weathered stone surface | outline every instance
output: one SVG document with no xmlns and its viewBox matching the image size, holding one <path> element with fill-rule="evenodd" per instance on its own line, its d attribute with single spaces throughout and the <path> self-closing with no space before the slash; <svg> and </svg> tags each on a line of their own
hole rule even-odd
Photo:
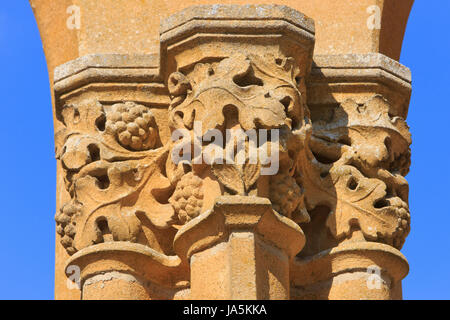
<svg viewBox="0 0 450 320">
<path fill-rule="evenodd" d="M 51 17 L 47 1 L 31 1 L 38 19 L 50 69 L 56 66 L 51 83 L 54 95 L 56 157 L 58 162 L 56 293 L 59 299 L 377 299 L 401 299 L 401 281 L 408 273 L 408 264 L 400 251 L 410 228 L 406 175 L 409 169 L 411 136 L 405 121 L 411 92 L 411 71 L 383 53 L 397 59 L 411 1 L 397 1 L 400 18 L 395 21 L 389 16 L 394 8 L 390 1 L 362 1 L 338 7 L 342 15 L 337 15 L 334 1 L 277 2 L 292 5 L 208 5 L 208 1 L 188 1 L 177 7 L 172 3 L 153 1 L 128 1 L 124 11 L 122 2 L 67 1 L 83 10 L 83 21 L 70 45 L 60 43 L 66 31 L 50 29 L 46 24 Z M 367 15 L 357 15 L 376 3 L 380 10 L 381 30 L 368 30 Z M 79 268 L 80 291 L 66 286 L 66 278 L 74 268 Z M 94 14 L 102 8 L 110 15 L 93 20 Z M 203 4 L 181 10 L 190 3 Z M 155 25 L 162 18 L 158 36 Z M 391 37 L 385 37 L 390 26 Z M 158 11 L 157 18 L 148 16 Z"/>
<path fill-rule="evenodd" d="M 43 41 L 50 72 L 57 66 L 75 58 L 91 54 L 117 53 L 126 54 L 132 53 L 143 54 L 158 52 L 160 23 L 177 12 L 194 5 L 217 5 L 210 9 L 221 7 L 216 0 L 187 0 L 182 2 L 167 0 L 118 0 L 113 2 L 108 0 L 60 0 L 57 4 L 52 0 L 31 0 Z M 219 4 L 252 5 L 270 5 L 274 3 L 290 7 L 312 18 L 316 23 L 317 42 L 316 54 L 339 54 L 379 52 L 396 60 L 400 57 L 402 39 L 413 0 L 364 0 L 343 2 L 335 0 L 249 0 L 244 2 L 240 0 L 222 0 Z M 67 20 L 70 15 L 66 11 L 73 4 L 81 9 L 81 24 L 79 29 L 67 29 Z M 367 28 L 368 21 L 375 23 L 375 29 Z M 380 22 L 379 29 L 376 22 Z"/>
<path fill-rule="evenodd" d="M 276 213 L 272 208 L 270 201 L 264 198 L 240 196 L 224 196 L 218 198 L 212 210 L 208 211 L 189 222 L 180 229 L 174 239 L 175 252 L 183 259 L 189 260 L 191 269 L 191 278 L 190 299 L 288 299 L 290 290 L 289 273 L 289 263 L 304 246 L 304 234 L 298 225 L 291 220 Z"/>
<path fill-rule="evenodd" d="M 408 273 L 409 267 L 405 257 L 397 250 L 388 245 L 370 242 L 346 243 L 332 249 L 327 250 L 306 258 L 298 258 L 291 264 L 291 277 L 293 287 L 291 291 L 291 299 L 310 300 L 326 300 L 330 299 L 365 300 L 371 299 L 376 300 L 398 300 L 401 296 L 394 287 L 401 285 L 401 281 Z"/>
</svg>

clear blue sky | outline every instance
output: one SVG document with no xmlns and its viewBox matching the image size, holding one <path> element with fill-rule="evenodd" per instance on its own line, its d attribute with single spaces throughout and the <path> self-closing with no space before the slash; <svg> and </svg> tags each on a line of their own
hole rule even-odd
<svg viewBox="0 0 450 320">
<path fill-rule="evenodd" d="M 46 64 L 38 31 L 30 6 L 26 0 L 0 1 L 0 71 L 2 155 L 0 161 L 2 180 L 0 187 L 1 218 L 0 237 L 0 299 L 53 299 L 55 184 L 55 167 L 51 103 Z M 402 251 L 410 261 L 410 272 L 403 285 L 405 299 L 450 299 L 450 206 L 446 202 L 450 197 L 449 185 L 450 176 L 446 163 L 450 158 L 450 146 L 448 134 L 450 113 L 448 80 L 450 76 L 450 1 L 436 0 L 430 1 L 416 0 L 409 22 L 403 47 L 401 62 L 413 70 L 413 92 L 408 120 L 413 136 L 411 173 L 407 177 L 410 183 L 410 204 L 412 216 L 412 230 Z"/>
</svg>

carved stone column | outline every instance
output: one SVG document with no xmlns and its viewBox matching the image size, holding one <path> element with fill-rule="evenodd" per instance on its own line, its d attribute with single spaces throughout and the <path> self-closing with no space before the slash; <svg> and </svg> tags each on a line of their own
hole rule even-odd
<svg viewBox="0 0 450 320">
<path fill-rule="evenodd" d="M 188 270 L 174 254 L 172 243 L 176 230 L 172 227 L 173 209 L 168 200 L 173 188 L 164 173 L 167 156 L 164 135 L 168 130 L 166 125 L 168 94 L 163 84 L 159 82 L 158 61 L 154 56 L 133 56 L 109 54 L 83 57 L 57 68 L 55 72 L 55 91 L 57 119 L 64 125 L 56 133 L 56 153 L 63 172 L 65 190 L 71 196 L 55 216 L 60 243 L 72 257 L 65 262 L 69 270 L 80 269 L 81 298 L 92 299 L 174 299 L 176 292 L 186 288 L 189 280 Z"/>
<path fill-rule="evenodd" d="M 410 229 L 410 217 L 408 205 L 408 184 L 404 177 L 409 171 L 411 137 L 405 121 L 411 90 L 411 76 L 409 70 L 395 61 L 381 54 L 352 55 L 316 56 L 314 68 L 308 80 L 308 100 L 313 126 L 311 142 L 311 152 L 301 179 L 306 189 L 305 201 L 311 216 L 311 222 L 302 226 L 307 238 L 307 245 L 294 263 L 292 281 L 298 299 L 401 299 L 401 280 L 408 274 L 408 264 L 400 250 Z M 372 286 L 371 281 L 379 282 Z"/>
<path fill-rule="evenodd" d="M 212 207 L 220 195 L 238 195 L 242 205 L 236 225 L 227 233 L 231 247 L 235 246 L 243 230 L 251 233 L 256 228 L 247 247 L 255 249 L 255 272 L 259 275 L 266 273 L 262 268 L 275 268 L 279 284 L 262 288 L 255 284 L 255 290 L 238 294 L 239 290 L 224 298 L 289 298 L 289 261 L 303 246 L 303 234 L 295 222 L 282 222 L 272 210 L 269 200 L 264 203 L 261 221 L 245 218 L 253 209 L 248 201 L 258 203 L 256 196 L 269 198 L 278 212 L 299 222 L 307 217 L 303 202 L 302 191 L 292 176 L 297 160 L 304 151 L 311 127 L 306 104 L 305 79 L 311 67 L 314 38 L 314 22 L 288 7 L 265 6 L 262 14 L 257 7 L 224 6 L 213 12 L 210 7 L 193 7 L 174 15 L 162 23 L 160 60 L 150 55 L 90 55 L 67 63 L 55 69 L 56 118 L 62 125 L 56 134 L 56 153 L 62 167 L 65 187 L 70 197 L 56 215 L 57 231 L 68 254 L 73 256 L 66 265 L 81 268 L 82 298 L 110 298 L 116 294 L 121 298 L 172 298 L 189 283 L 188 265 L 176 262 L 173 239 L 186 239 L 184 225 Z M 170 132 L 186 131 L 189 137 L 195 133 L 205 140 L 211 129 L 225 135 L 230 129 L 253 130 L 258 139 L 261 131 L 280 131 L 279 138 L 265 141 L 270 150 L 277 150 L 276 163 L 263 163 L 259 158 L 253 163 L 247 151 L 241 164 L 237 155 L 229 162 L 227 150 L 234 147 L 234 141 L 225 141 L 219 150 L 225 157 L 225 161 L 209 161 L 196 158 L 196 150 L 181 162 L 174 160 L 176 141 L 170 140 Z M 268 229 L 271 220 L 275 229 L 292 228 L 299 238 L 287 246 Z M 261 264 L 261 256 L 271 253 L 262 247 L 266 237 L 270 239 L 277 239 L 271 251 L 282 250 L 280 254 Z M 136 257 L 133 264 L 122 267 L 127 255 Z M 240 273 L 233 278 L 236 283 L 249 278 Z M 276 188 L 289 192 L 290 198 L 283 199 Z M 194 296 L 206 298 L 208 293 L 194 290 Z M 166 289 L 163 293 L 149 291 L 149 286 Z M 276 168 L 271 176 L 260 173 L 272 167 Z M 194 262 L 190 275 L 195 276 L 198 266 Z M 186 240 L 178 240 L 175 247 L 183 247 Z M 244 140 L 245 148 L 250 149 L 250 141 Z M 231 255 L 238 261 L 237 253 L 231 250 Z M 165 275 L 156 270 L 170 269 Z M 144 268 L 154 264 L 150 271 Z M 203 127 L 197 130 L 195 123 Z"/>
<path fill-rule="evenodd" d="M 264 198 L 235 196 L 225 196 L 219 198 L 211 211 L 204 213 L 181 228 L 174 241 L 175 250 L 181 258 L 190 260 L 191 274 L 191 286 L 189 299 L 266 299 L 286 300 L 290 298 L 289 263 L 304 246 L 304 235 L 298 225 L 291 220 L 280 215 L 273 210 L 270 201 Z"/>
<path fill-rule="evenodd" d="M 57 299 L 401 299 L 401 280 L 408 274 L 408 264 L 400 250 L 409 231 L 408 185 L 404 177 L 409 170 L 411 137 L 405 122 L 411 89 L 410 71 L 397 62 L 402 36 L 412 1 L 366 0 L 336 8 L 333 0 L 307 1 L 276 1 L 296 8 L 279 5 L 209 5 L 207 1 L 188 0 L 180 6 L 160 1 L 119 0 L 114 2 L 83 0 L 63 1 L 33 0 L 33 5 L 46 51 L 54 97 L 56 155 L 58 166 L 56 285 Z M 70 7 L 81 14 L 80 26 L 68 31 L 65 19 L 55 14 Z M 79 274 L 80 291 L 66 287 L 66 278 Z M 380 28 L 370 29 L 366 20 L 373 9 Z M 105 12 L 103 21 L 97 12 Z M 394 11 L 399 19 L 391 19 Z"/>
</svg>

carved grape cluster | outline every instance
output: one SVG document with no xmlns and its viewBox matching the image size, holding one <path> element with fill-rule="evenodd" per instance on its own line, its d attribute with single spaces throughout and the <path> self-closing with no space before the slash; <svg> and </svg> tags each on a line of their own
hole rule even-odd
<svg viewBox="0 0 450 320">
<path fill-rule="evenodd" d="M 73 243 L 75 237 L 76 231 L 76 226 L 73 218 L 80 212 L 81 208 L 81 204 L 74 202 L 69 202 L 62 207 L 59 213 L 55 216 L 56 226 L 56 231 L 61 237 L 61 243 L 66 250 L 70 255 L 74 254 L 77 250 L 74 248 Z"/>
<path fill-rule="evenodd" d="M 200 215 L 203 204 L 203 200 L 204 196 L 202 189 L 202 179 L 190 172 L 181 178 L 177 185 L 174 193 L 169 201 L 174 208 L 179 220 L 182 225 L 188 222 L 199 215 Z"/>
<path fill-rule="evenodd" d="M 110 112 L 107 115 L 106 128 L 107 132 L 116 136 L 120 144 L 126 148 L 136 151 L 148 150 L 155 147 L 157 140 L 157 131 L 154 117 L 151 111 L 147 107 L 131 102 L 126 102 L 113 105 Z"/>
<path fill-rule="evenodd" d="M 301 202 L 302 196 L 302 191 L 294 178 L 287 174 L 280 174 L 278 175 L 272 176 L 271 180 L 270 189 L 270 199 L 273 205 L 273 209 L 279 213 L 287 217 L 291 217 L 293 212 L 295 211 Z"/>
</svg>

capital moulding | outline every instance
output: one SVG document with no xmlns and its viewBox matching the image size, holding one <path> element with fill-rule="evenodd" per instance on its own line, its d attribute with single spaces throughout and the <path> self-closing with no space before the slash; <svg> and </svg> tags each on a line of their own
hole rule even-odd
<svg viewBox="0 0 450 320">
<path fill-rule="evenodd" d="M 341 86 L 354 87 L 378 87 L 377 91 L 384 94 L 397 103 L 392 104 L 399 109 L 394 112 L 406 119 L 411 91 L 411 73 L 409 69 L 396 61 L 379 53 L 369 54 L 329 55 L 314 55 L 311 73 L 306 82 L 308 89 L 308 104 L 311 105 L 324 103 L 324 99 L 328 96 L 323 94 L 323 90 L 339 93 L 357 91 L 353 89 L 342 90 Z M 55 94 L 59 96 L 94 83 L 144 83 L 163 84 L 163 76 L 160 71 L 160 60 L 157 54 L 140 55 L 112 54 L 92 54 L 68 62 L 55 69 L 54 84 Z M 337 87 L 333 91 L 333 86 Z"/>
<path fill-rule="evenodd" d="M 316 104 L 332 103 L 336 100 L 342 101 L 351 96 L 353 97 L 362 96 L 375 92 L 384 96 L 391 104 L 391 108 L 390 112 L 394 115 L 406 119 L 408 110 L 411 93 L 411 70 L 398 62 L 380 53 L 370 53 L 366 54 L 326 55 L 315 55 L 312 71 L 308 79 L 308 103 L 310 106 Z"/>
<path fill-rule="evenodd" d="M 376 299 L 394 300 L 401 299 L 401 281 L 409 272 L 408 262 L 401 252 L 394 248 L 385 244 L 366 242 L 357 242 L 353 243 L 346 243 L 335 248 L 326 250 L 304 259 L 298 257 L 291 265 L 291 295 L 292 299 L 306 300 L 345 299 L 359 300 Z"/>
<path fill-rule="evenodd" d="M 82 298 L 86 300 L 97 299 L 99 294 L 105 299 L 116 299 L 120 297 L 124 299 L 176 299 L 177 295 L 189 286 L 189 275 L 178 256 L 167 256 L 141 244 L 125 242 L 106 242 L 82 249 L 68 259 L 66 269 L 70 271 L 73 266 L 77 266 L 81 271 L 79 283 L 83 294 Z"/>
<path fill-rule="evenodd" d="M 410 70 L 380 53 L 314 56 L 315 33 L 314 20 L 284 5 L 202 5 L 185 9 L 161 21 L 159 54 L 100 53 L 87 55 L 65 63 L 54 70 L 56 156 L 58 160 L 61 205 L 56 214 L 57 238 L 67 255 L 64 264 L 68 277 L 72 266 L 80 268 L 80 297 L 84 299 L 118 298 L 130 299 L 401 299 L 401 281 L 409 271 L 406 260 L 399 252 L 409 231 L 408 185 L 404 177 L 409 169 L 411 137 L 405 121 L 411 89 Z M 187 131 L 191 137 L 198 133 L 195 122 L 201 122 L 200 137 L 205 138 L 213 128 L 223 133 L 231 129 L 254 130 L 262 140 L 261 130 L 279 130 L 279 140 L 267 140 L 267 148 L 277 147 L 278 153 L 277 171 L 269 176 L 260 173 L 269 166 L 259 160 L 254 164 L 246 154 L 243 161 L 200 163 L 195 152 L 182 162 L 173 160 L 176 145 L 170 135 L 179 130 Z M 380 270 L 381 288 L 366 287 L 373 265 Z M 224 154 L 235 143 L 227 141 L 218 150 Z M 244 148 L 250 148 L 250 141 L 244 140 Z"/>
</svg>

